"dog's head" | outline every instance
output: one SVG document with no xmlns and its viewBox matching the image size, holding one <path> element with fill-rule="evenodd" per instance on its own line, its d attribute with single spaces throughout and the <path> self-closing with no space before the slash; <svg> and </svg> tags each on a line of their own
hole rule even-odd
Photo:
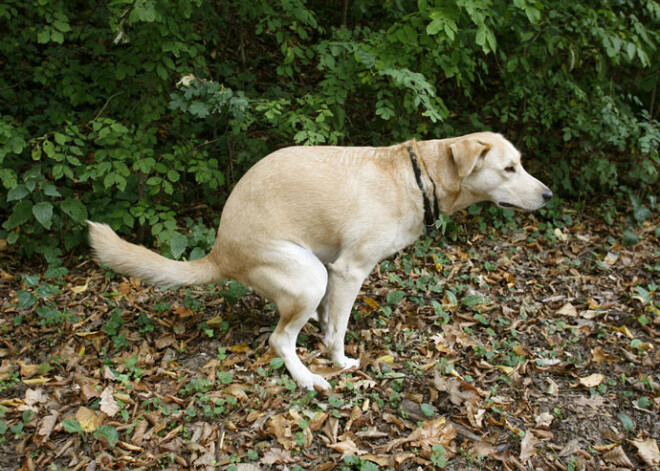
<svg viewBox="0 0 660 471">
<path fill-rule="evenodd" d="M 460 198 L 463 206 L 482 201 L 491 201 L 501 207 L 524 211 L 532 211 L 540 208 L 551 199 L 552 193 L 545 185 L 525 171 L 521 163 L 521 154 L 509 141 L 499 134 L 485 132 L 472 134 L 450 140 L 449 147 L 451 158 L 447 160 L 447 165 L 453 165 L 460 181 Z"/>
</svg>

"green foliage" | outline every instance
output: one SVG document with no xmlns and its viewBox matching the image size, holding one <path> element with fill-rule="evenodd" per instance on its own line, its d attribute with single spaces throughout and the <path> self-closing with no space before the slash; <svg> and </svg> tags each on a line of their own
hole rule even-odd
<svg viewBox="0 0 660 471">
<path fill-rule="evenodd" d="M 625 243 L 635 243 L 634 226 L 649 218 L 657 195 L 660 135 L 658 102 L 660 4 L 655 0 L 639 2 L 632 0 L 578 2 L 529 0 L 402 0 L 397 2 L 349 1 L 344 12 L 331 3 L 308 0 L 192 0 L 89 1 L 82 5 L 52 0 L 6 0 L 0 10 L 7 31 L 0 41 L 3 66 L 0 77 L 0 237 L 19 247 L 25 255 L 42 254 L 35 247 L 72 249 L 83 243 L 86 218 L 107 222 L 124 235 L 133 234 L 174 258 L 197 258 L 212 245 L 210 227 L 232 185 L 254 162 L 273 149 L 292 144 L 384 145 L 414 137 L 438 138 L 484 129 L 502 131 L 532 158 L 529 166 L 565 198 L 620 192 L 635 210 Z M 436 229 L 454 239 L 460 228 L 443 218 Z M 195 209 L 203 200 L 212 211 Z"/>
</svg>

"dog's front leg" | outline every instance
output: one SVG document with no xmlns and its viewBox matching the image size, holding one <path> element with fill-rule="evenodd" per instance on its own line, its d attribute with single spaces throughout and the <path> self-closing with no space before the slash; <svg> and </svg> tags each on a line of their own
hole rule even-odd
<svg viewBox="0 0 660 471">
<path fill-rule="evenodd" d="M 347 327 L 353 304 L 366 277 L 371 269 L 365 269 L 354 266 L 340 259 L 328 267 L 328 290 L 322 306 L 324 311 L 320 317 L 326 321 L 321 323 L 325 331 L 324 343 L 332 360 L 344 369 L 359 367 L 360 361 L 345 356 L 344 344 Z"/>
</svg>

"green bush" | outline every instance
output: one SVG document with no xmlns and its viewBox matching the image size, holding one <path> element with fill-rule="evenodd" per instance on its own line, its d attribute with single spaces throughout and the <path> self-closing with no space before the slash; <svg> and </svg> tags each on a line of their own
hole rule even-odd
<svg viewBox="0 0 660 471">
<path fill-rule="evenodd" d="M 292 144 L 383 145 L 412 138 L 439 138 L 487 128 L 505 133 L 528 155 L 528 164 L 566 198 L 621 192 L 638 215 L 656 204 L 660 139 L 656 98 L 659 73 L 660 4 L 653 0 L 590 0 L 586 2 L 518 0 L 399 0 L 395 2 L 356 0 L 336 4 L 314 0 L 192 0 L 125 0 L 76 2 L 6 0 L 0 7 L 6 30 L 0 41 L 0 184 L 5 191 L 0 197 L 1 235 L 29 256 L 37 245 L 71 250 L 84 241 L 84 219 L 105 220 L 122 233 L 153 239 L 171 257 L 197 256 L 209 243 L 194 227 L 212 224 L 234 182 L 259 158 L 276 148 Z M 202 201 L 214 211 L 194 210 Z M 151 234 L 135 229 L 150 226 Z"/>
</svg>

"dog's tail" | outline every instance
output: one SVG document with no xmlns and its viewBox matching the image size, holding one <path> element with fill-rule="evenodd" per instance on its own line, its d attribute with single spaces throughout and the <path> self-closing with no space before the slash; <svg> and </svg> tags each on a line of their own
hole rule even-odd
<svg viewBox="0 0 660 471">
<path fill-rule="evenodd" d="M 223 279 L 220 269 L 214 260 L 211 253 L 200 259 L 189 262 L 185 262 L 168 259 L 144 247 L 122 240 L 108 225 L 94 222 L 88 221 L 89 228 L 89 241 L 97 259 L 119 273 L 139 278 L 148 283 L 166 287 L 213 283 Z"/>
</svg>

